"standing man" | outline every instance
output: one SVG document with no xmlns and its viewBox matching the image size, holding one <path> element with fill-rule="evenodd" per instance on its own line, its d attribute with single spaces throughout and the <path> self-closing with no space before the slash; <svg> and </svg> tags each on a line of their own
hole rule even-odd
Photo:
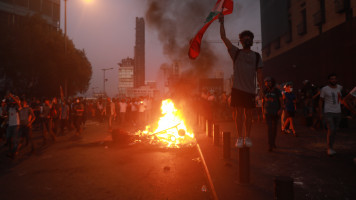
<svg viewBox="0 0 356 200">
<path fill-rule="evenodd" d="M 53 141 L 56 141 L 56 137 L 53 131 L 52 126 L 51 109 L 51 105 L 49 101 L 49 99 L 45 99 L 42 110 L 41 114 L 42 122 L 42 128 L 43 140 L 43 144 L 45 145 L 47 141 L 47 133 L 51 135 Z M 46 132 L 45 130 L 46 128 Z"/>
<path fill-rule="evenodd" d="M 18 146 L 17 150 L 19 150 L 19 149 L 23 142 L 24 139 L 26 143 L 24 144 L 27 146 L 29 142 L 31 146 L 31 152 L 34 152 L 35 149 L 33 140 L 32 139 L 32 124 L 35 120 L 36 118 L 34 113 L 31 107 L 29 107 L 29 106 L 26 99 L 25 98 L 22 102 L 22 109 L 19 111 L 20 125 L 21 141 Z"/>
<path fill-rule="evenodd" d="M 282 133 L 284 133 L 284 134 L 291 131 L 291 133 L 295 136 L 297 136 L 295 131 L 294 124 L 294 120 L 296 109 L 296 97 L 293 91 L 292 83 L 290 82 L 289 82 L 284 86 L 285 92 L 281 95 L 283 96 L 284 108 L 285 120 L 282 127 Z M 289 125 L 289 130 L 286 130 L 287 125 Z"/>
<path fill-rule="evenodd" d="M 342 86 L 337 84 L 337 78 L 336 74 L 330 74 L 328 77 L 328 85 L 322 88 L 320 94 L 320 98 L 319 102 L 320 112 L 321 117 L 324 117 L 327 127 L 328 131 L 327 136 L 327 144 L 328 146 L 327 153 L 330 157 L 336 154 L 333 148 L 334 140 L 335 142 L 335 137 L 341 118 L 341 104 L 342 98 L 341 94 Z"/>
<path fill-rule="evenodd" d="M 70 109 L 68 105 L 64 99 L 61 103 L 60 108 L 60 134 L 63 135 L 64 135 L 64 127 L 67 127 L 68 132 L 70 128 L 69 129 L 69 124 L 68 122 L 70 113 Z"/>
<path fill-rule="evenodd" d="M 238 138 L 236 144 L 237 148 L 241 148 L 244 146 L 251 147 L 252 143 L 250 139 L 250 135 L 252 119 L 252 111 L 255 106 L 256 80 L 256 71 L 257 73 L 257 78 L 259 86 L 262 86 L 262 61 L 261 57 L 258 53 L 251 50 L 251 46 L 253 45 L 254 34 L 250 31 L 247 30 L 240 33 L 239 38 L 243 48 L 241 49 L 233 45 L 229 39 L 226 36 L 224 25 L 224 15 L 220 14 L 219 18 L 220 24 L 220 35 L 228 50 L 229 54 L 233 61 L 233 84 L 231 94 L 231 107 L 234 109 L 233 116 L 237 130 L 237 134 Z M 242 131 L 243 124 L 245 128 L 245 134 L 243 135 Z"/>
<path fill-rule="evenodd" d="M 275 86 L 275 81 L 272 77 L 267 77 L 264 79 L 265 83 L 265 89 L 263 90 L 262 103 L 262 109 L 263 117 L 266 121 L 268 129 L 268 144 L 269 146 L 268 151 L 271 152 L 276 146 L 275 141 L 277 133 L 277 125 L 280 114 L 281 115 L 282 111 L 283 103 L 281 91 L 277 88 Z"/>
<path fill-rule="evenodd" d="M 81 136 L 82 128 L 82 120 L 84 112 L 84 106 L 81 101 L 80 103 L 80 98 L 78 98 L 77 97 L 76 102 L 73 107 L 74 113 L 75 113 L 74 120 L 74 125 L 76 129 L 76 131 L 75 135 L 77 136 Z"/>
<path fill-rule="evenodd" d="M 18 97 L 14 96 L 10 93 L 8 95 L 9 102 L 7 110 L 8 116 L 8 126 L 6 132 L 7 130 L 7 139 L 9 146 L 9 152 L 8 157 L 9 155 L 12 159 L 13 158 L 17 155 L 18 146 L 19 142 L 19 132 L 20 120 L 19 113 L 22 108 L 21 103 Z"/>
<path fill-rule="evenodd" d="M 124 98 L 122 98 L 120 103 L 119 104 L 119 113 L 120 121 L 120 125 L 125 125 L 126 119 L 126 114 L 128 105 L 127 104 Z"/>
</svg>

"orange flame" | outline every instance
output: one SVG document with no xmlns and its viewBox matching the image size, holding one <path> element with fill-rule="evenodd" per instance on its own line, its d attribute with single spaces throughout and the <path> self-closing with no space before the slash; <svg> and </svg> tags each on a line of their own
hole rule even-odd
<svg viewBox="0 0 356 200">
<path fill-rule="evenodd" d="M 194 134 L 189 132 L 186 126 L 181 112 L 175 108 L 173 101 L 169 99 L 162 101 L 161 112 L 162 110 L 162 116 L 157 123 L 158 127 L 152 133 L 150 130 L 150 126 L 146 126 L 146 130 L 137 132 L 136 134 L 140 135 L 141 138 L 144 137 L 148 140 L 150 144 L 157 144 L 165 146 L 165 147 L 178 148 L 183 146 L 192 145 L 196 143 L 195 139 Z"/>
</svg>

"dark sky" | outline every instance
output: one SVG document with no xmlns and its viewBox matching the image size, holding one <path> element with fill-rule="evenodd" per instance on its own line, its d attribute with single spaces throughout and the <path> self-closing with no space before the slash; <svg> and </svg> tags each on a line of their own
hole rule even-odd
<svg viewBox="0 0 356 200">
<path fill-rule="evenodd" d="M 177 38 L 178 46 L 184 50 L 189 41 L 203 25 L 205 19 L 215 4 L 215 0 L 188 0 L 184 1 L 180 0 L 74 0 L 68 0 L 67 5 L 67 33 L 69 38 L 72 39 L 77 49 L 84 49 L 93 68 L 93 74 L 90 86 L 86 96 L 90 96 L 93 90 L 100 93 L 103 89 L 103 73 L 102 68 L 114 68 L 114 70 L 106 71 L 106 78 L 108 78 L 106 85 L 106 90 L 109 96 L 113 97 L 117 94 L 118 88 L 118 63 L 123 59 L 129 57 L 133 58 L 134 54 L 135 36 L 135 23 L 136 17 L 145 17 L 150 4 L 153 2 L 165 7 L 163 15 L 171 20 L 169 24 L 173 24 L 177 34 L 172 38 Z M 261 40 L 260 27 L 260 15 L 259 0 L 234 0 L 234 13 L 226 17 L 226 22 L 225 24 L 227 35 L 230 39 L 237 39 L 238 33 L 244 30 L 249 29 L 255 33 L 255 40 Z M 172 56 L 168 54 L 162 37 L 168 33 L 162 32 L 162 28 L 146 22 L 146 80 L 153 81 L 157 81 L 160 66 L 164 63 L 171 63 Z M 230 76 L 232 71 L 231 67 L 232 65 L 225 47 L 223 43 L 209 43 L 210 48 L 213 49 L 218 57 L 210 72 L 213 73 L 216 69 L 225 71 L 225 78 Z M 202 41 L 220 41 L 219 30 L 219 24 L 215 21 L 207 31 Z M 64 29 L 64 0 L 61 0 L 62 12 L 61 28 Z M 256 51 L 261 51 L 261 44 L 256 44 L 252 49 Z M 189 14 L 192 9 L 197 11 Z M 187 18 L 192 20 L 185 21 Z M 201 50 L 204 51 L 204 45 Z M 164 25 L 164 28 L 169 25 Z"/>
</svg>

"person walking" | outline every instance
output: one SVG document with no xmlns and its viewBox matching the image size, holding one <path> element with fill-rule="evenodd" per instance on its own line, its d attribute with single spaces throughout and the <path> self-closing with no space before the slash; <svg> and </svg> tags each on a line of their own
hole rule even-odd
<svg viewBox="0 0 356 200">
<path fill-rule="evenodd" d="M 127 119 L 125 118 L 127 117 L 126 114 L 128 105 L 127 104 L 125 100 L 125 98 L 122 98 L 120 103 L 119 104 L 119 113 L 120 125 L 127 125 L 125 124 Z"/>
<path fill-rule="evenodd" d="M 255 107 L 256 79 L 256 73 L 259 86 L 262 86 L 263 79 L 262 74 L 262 61 L 261 57 L 258 53 L 251 50 L 251 46 L 253 45 L 254 34 L 250 31 L 247 30 L 240 33 L 239 38 L 243 48 L 240 49 L 232 44 L 231 42 L 226 36 L 224 24 L 224 15 L 219 15 L 220 27 L 220 35 L 228 50 L 228 52 L 233 62 L 233 84 L 231 94 L 231 106 L 234 110 L 234 118 L 237 130 L 237 138 L 236 146 L 241 149 L 244 145 L 251 148 L 252 143 L 250 136 L 252 120 L 252 112 Z M 243 135 L 242 131 L 243 125 L 245 128 L 245 134 Z"/>
<path fill-rule="evenodd" d="M 22 108 L 19 98 L 9 93 L 8 95 L 8 99 L 9 101 L 7 110 L 8 116 L 8 124 L 6 132 L 7 137 L 7 141 L 9 145 L 9 152 L 8 156 L 12 158 L 16 157 L 18 148 L 19 141 L 19 133 L 20 121 L 19 112 Z"/>
<path fill-rule="evenodd" d="M 282 105 L 283 103 L 281 91 L 277 88 L 275 86 L 275 81 L 274 79 L 270 77 L 266 77 L 264 80 L 265 84 L 265 89 L 263 90 L 262 99 L 262 109 L 263 117 L 266 121 L 268 129 L 268 144 L 269 146 L 268 151 L 271 152 L 276 146 L 275 142 L 277 133 L 277 125 L 280 114 L 281 116 L 282 110 Z"/>
<path fill-rule="evenodd" d="M 35 149 L 33 140 L 32 139 L 32 125 L 36 118 L 34 113 L 31 107 L 29 107 L 29 106 L 26 99 L 22 100 L 22 108 L 19 112 L 20 122 L 20 128 L 21 140 L 18 146 L 18 151 L 24 141 L 22 140 L 25 140 L 25 143 L 26 147 L 29 143 L 31 146 L 31 152 L 34 152 Z"/>
<path fill-rule="evenodd" d="M 47 98 L 44 102 L 41 114 L 42 122 L 42 129 L 43 139 L 43 143 L 46 144 L 47 140 L 47 134 L 48 132 L 51 136 L 53 141 L 56 141 L 56 137 L 52 129 L 52 125 L 51 110 L 51 105 L 49 100 Z"/>
<path fill-rule="evenodd" d="M 324 119 L 326 123 L 327 127 L 327 153 L 330 157 L 336 154 L 336 152 L 333 147 L 335 140 L 336 133 L 340 123 L 341 117 L 341 110 L 342 94 L 341 96 L 342 86 L 337 83 L 337 75 L 333 73 L 328 76 L 328 84 L 321 89 L 320 94 L 319 106 L 321 111 L 320 114 Z"/>
<path fill-rule="evenodd" d="M 296 109 L 296 97 L 294 93 L 293 92 L 293 84 L 290 82 L 288 82 L 284 87 L 285 91 L 283 94 L 284 110 L 285 120 L 282 127 L 282 133 L 287 134 L 285 133 L 290 132 L 295 136 L 297 136 L 294 126 L 294 120 Z M 289 126 L 289 128 L 287 131 L 287 126 Z"/>
<path fill-rule="evenodd" d="M 60 111 L 60 134 L 63 135 L 64 135 L 64 128 L 67 127 L 67 131 L 69 131 L 70 127 L 69 128 L 68 118 L 69 120 L 70 109 L 67 103 L 65 102 L 67 101 L 63 101 L 61 102 Z"/>
<path fill-rule="evenodd" d="M 76 131 L 75 135 L 77 136 L 81 136 L 82 128 L 82 119 L 84 112 L 84 106 L 78 97 L 76 100 L 76 102 L 73 107 L 74 114 L 74 125 L 76 129 Z"/>
</svg>

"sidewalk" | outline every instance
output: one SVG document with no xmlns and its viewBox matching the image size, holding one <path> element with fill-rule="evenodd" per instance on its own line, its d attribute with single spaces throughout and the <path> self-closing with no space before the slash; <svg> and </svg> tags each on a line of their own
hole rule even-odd
<svg viewBox="0 0 356 200">
<path fill-rule="evenodd" d="M 328 157 L 326 153 L 326 131 L 314 131 L 301 124 L 297 118 L 296 123 L 298 138 L 291 135 L 282 135 L 278 131 L 276 142 L 277 148 L 272 152 L 267 151 L 268 146 L 267 141 L 267 128 L 265 123 L 253 123 L 251 137 L 254 145 L 250 148 L 250 185 L 241 185 L 238 181 L 239 177 L 238 170 L 238 149 L 231 147 L 231 160 L 224 160 L 222 152 L 222 138 L 219 146 L 213 146 L 213 137 L 207 137 L 205 133 L 201 131 L 196 135 L 204 155 L 218 195 L 219 199 L 255 199 L 273 199 L 274 195 L 274 180 L 276 176 L 285 176 L 293 178 L 294 182 L 294 199 L 302 200 L 319 199 L 356 199 L 356 166 L 353 162 L 354 157 L 356 157 L 356 120 L 349 120 L 349 129 L 343 129 L 337 134 L 335 148 L 337 154 L 332 157 Z M 220 131 L 232 131 L 234 126 L 232 121 L 231 122 L 219 123 L 220 127 Z M 236 138 L 231 141 L 232 146 L 234 145 Z"/>
</svg>

